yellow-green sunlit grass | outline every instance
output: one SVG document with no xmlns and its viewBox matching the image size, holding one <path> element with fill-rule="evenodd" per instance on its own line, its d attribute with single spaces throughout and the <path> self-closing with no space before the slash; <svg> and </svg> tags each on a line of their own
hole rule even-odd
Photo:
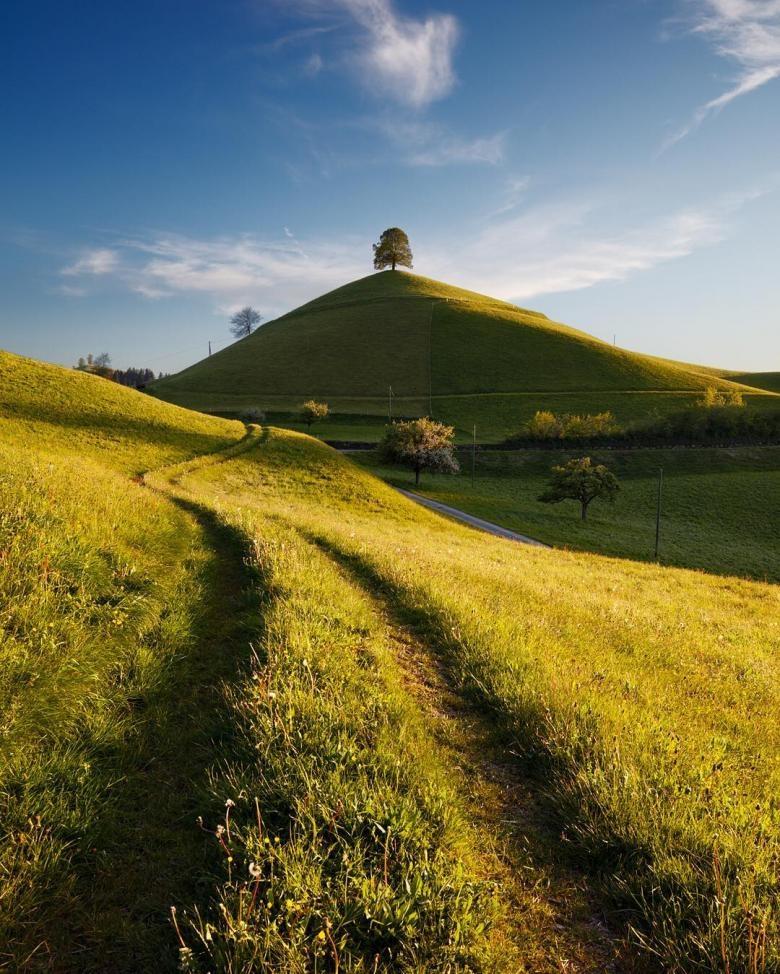
<svg viewBox="0 0 780 974">
<path fill-rule="evenodd" d="M 296 435 L 276 433 L 263 447 L 219 472 L 219 484 L 236 498 L 262 497 L 263 509 L 293 524 L 354 567 L 355 576 L 373 589 L 381 585 L 396 605 L 424 627 L 465 690 L 493 711 L 527 766 L 546 781 L 561 818 L 563 838 L 580 852 L 620 906 L 633 911 L 637 939 L 661 956 L 668 969 L 730 968 L 778 970 L 780 945 L 774 907 L 778 893 L 777 860 L 780 843 L 780 740 L 776 718 L 779 688 L 780 594 L 775 586 L 572 553 L 531 550 L 481 537 L 408 506 L 333 453 Z"/>
</svg>

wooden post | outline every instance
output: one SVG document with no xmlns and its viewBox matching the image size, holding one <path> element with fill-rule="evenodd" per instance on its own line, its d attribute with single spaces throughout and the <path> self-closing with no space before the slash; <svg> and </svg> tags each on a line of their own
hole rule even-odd
<svg viewBox="0 0 780 974">
<path fill-rule="evenodd" d="M 656 526 L 655 545 L 654 557 L 657 562 L 659 559 L 660 533 L 661 509 L 662 505 L 663 477 L 663 468 L 659 468 L 659 476 L 657 498 Z"/>
</svg>

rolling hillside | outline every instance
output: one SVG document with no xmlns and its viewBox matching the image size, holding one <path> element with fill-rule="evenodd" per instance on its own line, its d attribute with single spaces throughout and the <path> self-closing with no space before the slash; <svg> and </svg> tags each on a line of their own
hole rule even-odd
<svg viewBox="0 0 780 974">
<path fill-rule="evenodd" d="M 708 371 L 615 348 L 587 334 L 549 320 L 542 314 L 411 274 L 385 271 L 343 286 L 258 329 L 254 334 L 154 385 L 153 392 L 165 400 L 207 411 L 231 413 L 253 406 L 279 413 L 296 409 L 302 400 L 311 397 L 327 400 L 333 412 L 387 418 L 390 387 L 393 393 L 393 415 L 429 414 L 467 430 L 475 422 L 491 437 L 508 435 L 540 407 L 565 412 L 612 410 L 621 421 L 679 408 L 692 402 L 708 384 L 729 385 L 729 381 Z M 758 401 L 765 393 L 747 387 L 744 391 Z"/>
<path fill-rule="evenodd" d="M 292 971 L 392 974 L 577 970 L 582 973 L 729 970 L 780 974 L 778 917 L 778 588 L 772 585 L 572 552 L 529 548 L 474 533 L 415 506 L 335 451 L 302 434 L 200 416 L 88 376 L 4 354 L 0 361 L 0 970 L 67 974 Z"/>
</svg>

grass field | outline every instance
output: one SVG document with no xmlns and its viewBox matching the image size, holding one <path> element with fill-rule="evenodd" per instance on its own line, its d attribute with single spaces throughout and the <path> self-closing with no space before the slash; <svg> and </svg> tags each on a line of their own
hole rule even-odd
<svg viewBox="0 0 780 974">
<path fill-rule="evenodd" d="M 414 509 L 349 468 L 341 458 L 301 437 L 273 433 L 256 458 L 246 455 L 222 470 L 212 469 L 191 487 L 250 509 L 262 494 L 262 511 L 312 540 L 401 621 L 412 624 L 466 697 L 487 708 L 528 776 L 539 775 L 567 845 L 595 881 L 632 919 L 635 940 L 660 956 L 666 970 L 775 969 L 780 961 L 773 903 L 777 893 L 776 858 L 779 825 L 773 796 L 780 767 L 775 710 L 777 695 L 778 589 L 771 586 L 562 552 L 532 551 L 481 537 Z"/>
<path fill-rule="evenodd" d="M 296 411 L 304 400 L 311 398 L 326 400 L 335 414 L 361 416 L 365 425 L 374 425 L 388 415 L 391 388 L 395 416 L 431 415 L 457 427 L 465 437 L 476 423 L 482 443 L 495 443 L 514 433 L 540 408 L 561 412 L 599 412 L 610 408 L 622 423 L 691 406 L 708 384 L 735 388 L 721 371 L 676 363 L 616 348 L 575 329 L 550 321 L 544 315 L 411 274 L 386 272 L 350 283 L 258 329 L 253 335 L 152 386 L 153 393 L 168 401 L 209 412 L 237 414 L 254 406 L 275 415 Z M 743 390 L 754 408 L 778 401 L 772 392 L 747 386 Z"/>
<path fill-rule="evenodd" d="M 415 418 L 425 414 L 454 425 L 458 444 L 470 443 L 476 426 L 478 442 L 485 445 L 496 445 L 511 437 L 520 435 L 524 426 L 540 408 L 549 409 L 557 414 L 595 414 L 610 410 L 622 427 L 647 418 L 660 418 L 694 406 L 701 398 L 701 393 L 651 393 L 592 393 L 552 394 L 530 393 L 437 397 L 428 400 L 393 397 L 391 414 L 389 400 L 337 400 L 338 411 L 332 411 L 328 418 L 312 427 L 311 433 L 320 439 L 375 444 L 381 439 L 390 414 L 394 418 Z M 284 428 L 308 431 L 300 416 L 301 401 L 290 398 L 278 401 L 263 410 L 269 423 Z M 194 397 L 191 408 L 201 408 L 228 417 L 239 415 L 245 410 L 258 408 L 251 397 Z M 748 411 L 777 411 L 780 400 L 770 396 L 754 396 L 747 394 L 744 400 Z"/>
<path fill-rule="evenodd" d="M 7 356 L 0 377 L 2 475 L 0 479 L 0 967 L 13 971 L 395 972 L 780 971 L 778 892 L 780 749 L 777 720 L 780 598 L 777 586 L 563 551 L 532 550 L 481 536 L 421 510 L 324 445 L 300 434 L 200 417 L 85 377 Z"/>
<path fill-rule="evenodd" d="M 780 582 L 780 523 L 775 513 L 780 509 L 780 449 L 743 447 L 730 449 L 688 448 L 635 450 L 523 451 L 478 451 L 472 488 L 470 450 L 461 454 L 462 473 L 455 477 L 423 475 L 419 493 L 553 545 L 642 560 L 653 560 L 659 469 L 664 471 L 660 549 L 660 563 Z M 537 501 L 549 479 L 551 466 L 585 453 L 608 466 L 618 477 L 622 488 L 613 504 L 597 501 L 590 506 L 586 522 L 580 520 L 579 505 L 572 500 L 554 506 Z M 413 475 L 403 469 L 380 467 L 373 452 L 354 455 L 354 460 L 396 485 L 413 489 Z"/>
</svg>

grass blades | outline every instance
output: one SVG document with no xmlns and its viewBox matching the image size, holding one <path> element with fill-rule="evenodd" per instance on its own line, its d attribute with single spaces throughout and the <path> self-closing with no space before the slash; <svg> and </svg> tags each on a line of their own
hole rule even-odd
<svg viewBox="0 0 780 974">
<path fill-rule="evenodd" d="M 263 506 L 298 525 L 331 550 L 355 560 L 373 584 L 385 586 L 405 612 L 413 613 L 442 652 L 460 685 L 493 714 L 529 768 L 548 781 L 566 837 L 619 908 L 632 910 L 637 938 L 672 970 L 748 969 L 760 960 L 766 971 L 777 971 L 780 960 L 775 902 L 778 891 L 776 866 L 780 833 L 776 803 L 780 747 L 774 716 L 780 681 L 774 649 L 778 639 L 778 593 L 775 587 L 571 554 L 528 550 L 483 538 L 414 510 L 349 467 L 341 458 L 299 437 L 272 433 L 253 475 L 250 457 L 227 477 L 232 491 L 248 497 L 263 484 Z"/>
<path fill-rule="evenodd" d="M 775 586 L 569 552 L 528 549 L 480 536 L 421 510 L 322 444 L 300 435 L 201 419 L 53 368 L 41 382 L 61 381 L 77 403 L 75 419 L 28 387 L 4 408 L 0 487 L 0 966 L 13 971 L 225 971 L 469 971 L 641 970 L 641 960 L 668 971 L 780 972 L 777 902 L 779 842 L 778 591 Z"/>
</svg>

